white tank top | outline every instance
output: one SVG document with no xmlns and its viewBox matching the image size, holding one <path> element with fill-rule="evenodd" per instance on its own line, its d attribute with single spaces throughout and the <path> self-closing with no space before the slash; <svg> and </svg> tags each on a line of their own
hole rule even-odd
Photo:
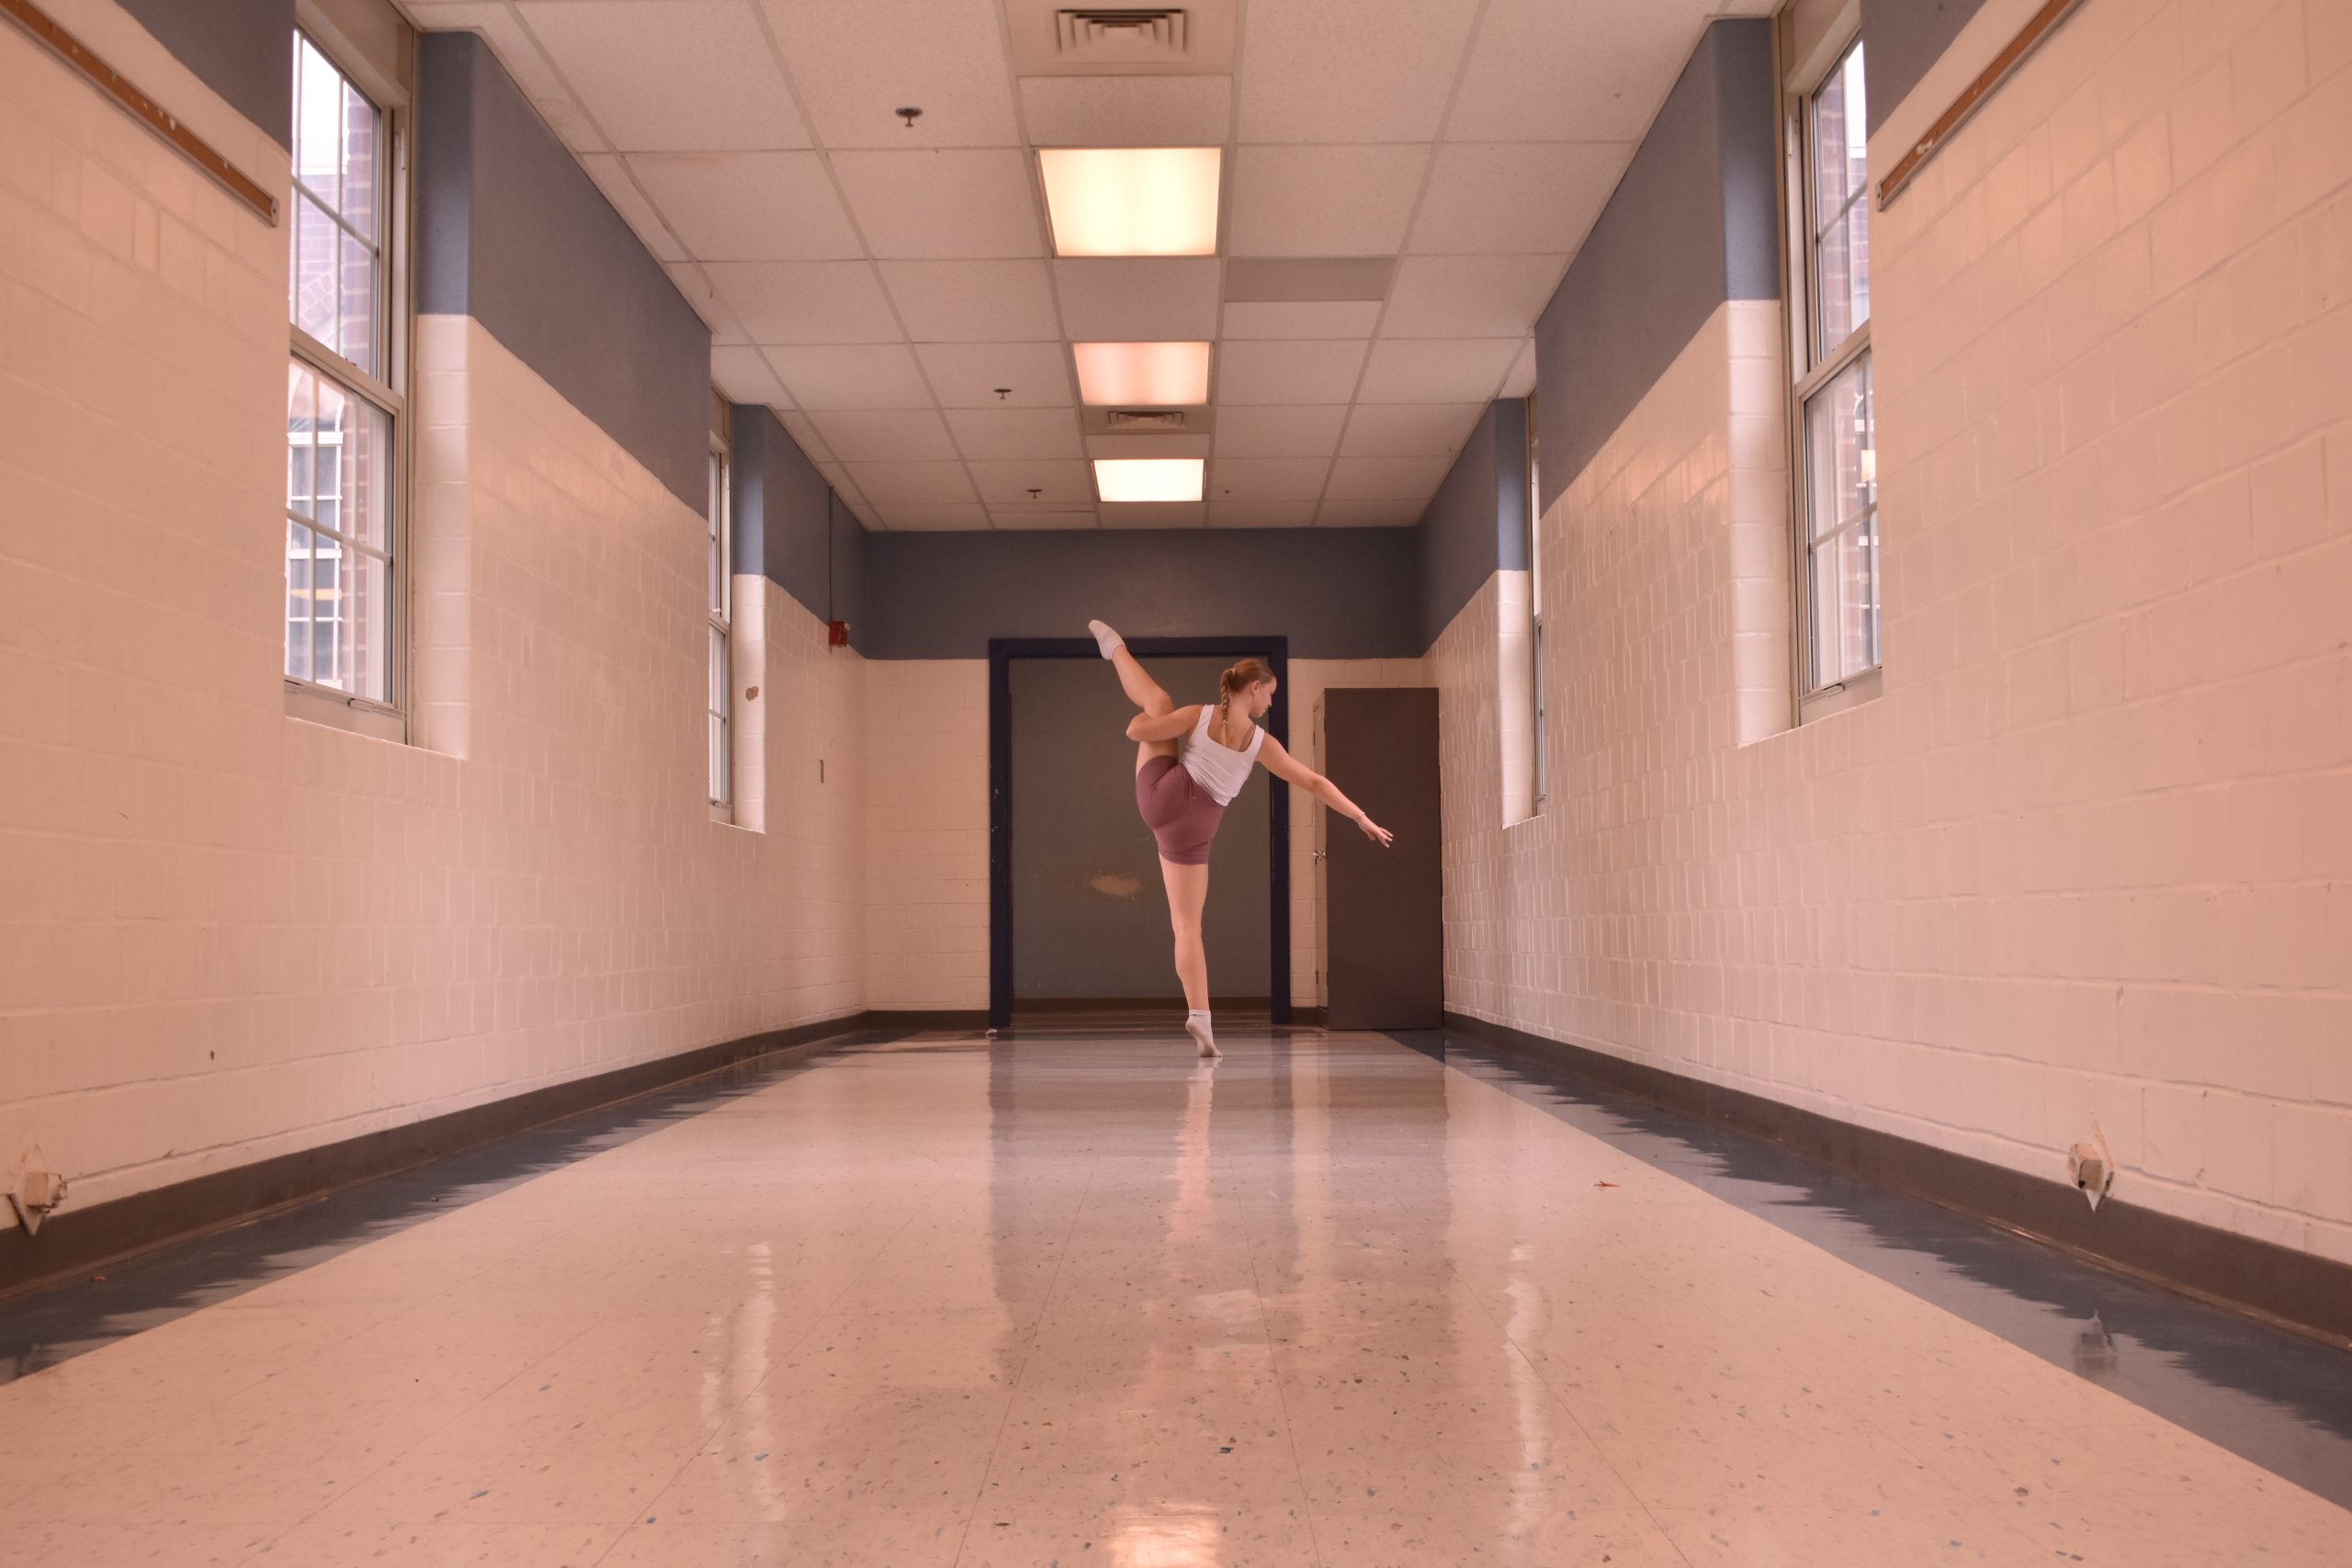
<svg viewBox="0 0 2352 1568">
<path fill-rule="evenodd" d="M 1265 731 L 1254 726 L 1247 748 L 1238 752 L 1214 739 L 1209 731 L 1216 712 L 1216 705 L 1203 705 L 1201 716 L 1182 750 L 1182 762 L 1187 773 L 1222 806 L 1230 804 L 1247 782 L 1254 765 Z"/>
</svg>

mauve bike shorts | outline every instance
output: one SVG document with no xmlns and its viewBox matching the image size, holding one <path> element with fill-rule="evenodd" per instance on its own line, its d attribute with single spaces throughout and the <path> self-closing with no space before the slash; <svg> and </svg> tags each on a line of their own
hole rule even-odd
<svg viewBox="0 0 2352 1568">
<path fill-rule="evenodd" d="M 1160 858 L 1176 864 L 1197 865 L 1210 862 L 1211 844 L 1225 809 L 1184 770 L 1178 757 L 1156 756 L 1147 760 L 1136 774 L 1136 801 L 1143 820 L 1154 832 Z"/>
</svg>

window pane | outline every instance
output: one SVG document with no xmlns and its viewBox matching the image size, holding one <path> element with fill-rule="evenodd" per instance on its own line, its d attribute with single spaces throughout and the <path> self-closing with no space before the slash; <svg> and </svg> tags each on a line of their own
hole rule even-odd
<svg viewBox="0 0 2352 1568">
<path fill-rule="evenodd" d="M 1857 43 L 1814 96 L 1808 152 L 1813 188 L 1815 337 L 1816 354 L 1826 354 L 1869 317 L 1868 254 L 1867 130 L 1862 45 Z"/>
<path fill-rule="evenodd" d="M 300 525 L 288 525 L 287 553 L 286 674 L 308 680 L 311 674 L 309 624 L 311 583 L 311 534 Z"/>
<path fill-rule="evenodd" d="M 376 345 L 379 338 L 377 317 L 377 254 L 368 244 L 354 236 L 340 232 L 340 257 L 336 336 L 326 340 L 356 366 L 372 374 L 380 374 Z"/>
<path fill-rule="evenodd" d="M 1814 686 L 1817 689 L 1878 666 L 1880 660 L 1876 521 L 1872 516 L 1817 547 L 1812 558 Z"/>
<path fill-rule="evenodd" d="M 288 512 L 307 518 L 314 516 L 315 477 L 316 376 L 298 359 L 289 363 L 288 406 Z"/>
<path fill-rule="evenodd" d="M 1818 540 L 1875 504 L 1874 437 L 1870 387 L 1870 357 L 1864 354 L 1817 391 L 1805 406 L 1807 516 L 1809 537 Z"/>
<path fill-rule="evenodd" d="M 380 116 L 375 106 L 345 81 L 341 91 L 342 147 L 340 210 L 346 223 L 370 242 L 379 235 L 377 145 Z"/>
<path fill-rule="evenodd" d="M 390 525 L 391 493 L 390 417 L 368 401 L 337 389 L 332 382 L 322 382 L 322 414 L 332 402 L 336 420 L 331 431 L 337 479 L 335 526 L 372 547 L 389 552 L 391 547 Z"/>
<path fill-rule="evenodd" d="M 347 439 L 345 428 L 353 399 L 331 379 L 320 378 L 316 434 L 314 501 L 311 514 L 319 528 L 342 532 L 347 528 L 344 504 L 346 481 L 344 471 Z"/>
<path fill-rule="evenodd" d="M 343 666 L 350 691 L 379 703 L 390 701 L 390 630 L 392 626 L 390 566 L 381 558 L 354 550 L 345 550 L 339 584 L 343 626 L 341 644 Z"/>
<path fill-rule="evenodd" d="M 330 347 L 338 345 L 338 230 L 329 216 L 311 199 L 298 193 L 294 199 L 293 264 L 290 307 L 293 324 Z"/>
<path fill-rule="evenodd" d="M 343 79 L 308 39 L 297 39 L 296 85 L 297 96 L 293 153 L 296 176 L 306 188 L 332 209 L 343 201 L 341 180 L 344 153 L 342 144 Z"/>
</svg>

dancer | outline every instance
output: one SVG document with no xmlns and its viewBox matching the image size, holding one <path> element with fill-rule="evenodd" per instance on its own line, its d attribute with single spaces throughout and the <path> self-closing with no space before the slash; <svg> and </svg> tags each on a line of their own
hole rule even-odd
<svg viewBox="0 0 2352 1568">
<path fill-rule="evenodd" d="M 1255 723 L 1270 708 L 1276 684 L 1272 670 L 1257 658 L 1245 659 L 1223 672 L 1217 703 L 1176 708 L 1169 694 L 1148 675 L 1112 627 L 1097 619 L 1088 624 L 1103 658 L 1113 662 L 1127 696 L 1143 711 L 1126 726 L 1126 736 L 1139 742 L 1135 783 L 1139 811 L 1157 840 L 1173 930 L 1174 961 L 1189 1009 L 1185 1026 L 1204 1058 L 1221 1055 L 1213 1034 L 1202 920 L 1207 891 L 1211 843 L 1227 805 L 1239 793 L 1258 760 L 1271 772 L 1353 820 L 1366 835 L 1386 848 L 1394 835 L 1378 826 L 1329 780 L 1301 764 Z"/>
</svg>

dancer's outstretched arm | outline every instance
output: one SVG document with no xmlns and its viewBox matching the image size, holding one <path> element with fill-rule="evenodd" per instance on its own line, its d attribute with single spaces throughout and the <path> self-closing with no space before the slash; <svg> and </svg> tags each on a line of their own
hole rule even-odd
<svg viewBox="0 0 2352 1568">
<path fill-rule="evenodd" d="M 1394 834 L 1374 823 L 1328 778 L 1301 764 L 1269 733 L 1261 743 L 1260 757 L 1272 773 L 1306 791 L 1334 810 L 1356 822 L 1364 833 L 1385 848 L 1393 842 Z"/>
</svg>

